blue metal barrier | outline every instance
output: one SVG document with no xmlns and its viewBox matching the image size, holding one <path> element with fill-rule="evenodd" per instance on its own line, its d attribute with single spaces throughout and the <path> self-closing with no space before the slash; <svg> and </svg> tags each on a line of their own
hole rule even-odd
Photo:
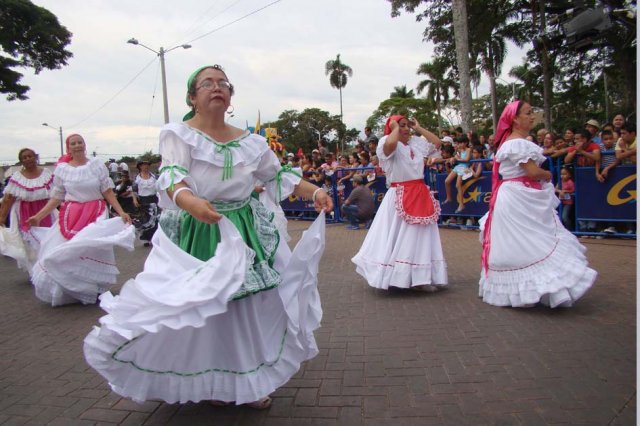
<svg viewBox="0 0 640 426">
<path fill-rule="evenodd" d="M 574 196 L 575 216 L 574 220 L 575 228 L 570 230 L 577 235 L 626 237 L 636 238 L 636 165 L 619 165 L 612 169 L 606 181 L 601 184 L 595 177 L 594 166 L 581 167 L 566 165 L 573 168 L 575 191 Z M 456 214 L 457 202 L 441 204 L 441 214 L 440 225 L 463 228 L 477 228 L 477 224 L 469 227 L 465 223 L 445 224 L 446 219 L 452 217 L 467 219 L 472 218 L 477 220 L 487 212 L 491 195 L 491 182 L 492 172 L 485 168 L 479 177 L 466 180 L 462 185 L 464 209 Z M 343 185 L 338 185 L 339 177 L 349 172 L 372 172 L 372 167 L 351 169 L 338 169 L 330 176 L 332 185 L 329 189 L 334 201 L 334 213 L 326 219 L 330 222 L 343 221 L 340 207 L 352 190 L 351 180 L 347 179 L 343 181 Z M 292 196 L 280 203 L 288 218 L 301 219 L 314 219 L 317 215 L 311 201 Z M 445 179 L 449 173 L 438 173 L 431 169 L 425 169 L 424 179 L 439 200 L 443 201 L 445 192 Z M 387 190 L 385 176 L 375 176 L 375 179 L 363 182 L 372 192 L 377 210 Z M 560 172 L 564 165 L 562 158 L 549 158 L 548 167 L 552 174 L 554 184 L 560 181 Z M 618 232 L 614 234 L 600 232 L 607 224 L 620 224 L 633 233 Z M 584 230 L 577 227 L 580 222 L 594 222 L 601 225 L 600 229 Z M 470 160 L 471 163 L 491 163 L 489 158 L 479 160 Z M 450 190 L 455 201 L 457 192 L 454 182 Z M 615 151 L 606 151 L 601 154 L 614 155 Z M 559 213 L 561 216 L 563 205 L 559 204 Z"/>
</svg>

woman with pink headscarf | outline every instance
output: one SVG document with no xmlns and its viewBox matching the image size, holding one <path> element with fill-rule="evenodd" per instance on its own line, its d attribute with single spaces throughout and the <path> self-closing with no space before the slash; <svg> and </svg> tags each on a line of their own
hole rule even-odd
<svg viewBox="0 0 640 426">
<path fill-rule="evenodd" d="M 113 192 L 113 184 L 106 167 L 99 159 L 87 157 L 84 139 L 80 135 L 72 134 L 66 140 L 66 154 L 61 157 L 54 172 L 53 186 L 50 193 L 50 199 L 42 209 L 28 219 L 29 225 L 36 226 L 56 208 L 60 206 L 59 220 L 49 230 L 42 241 L 37 260 L 31 271 L 31 277 L 38 298 L 55 306 L 80 302 L 84 304 L 95 303 L 98 296 L 114 285 L 119 272 L 116 267 L 113 246 L 118 245 L 133 250 L 134 232 L 129 215 L 124 212 Z M 107 201 L 121 217 L 108 219 Z"/>
<path fill-rule="evenodd" d="M 437 223 L 440 212 L 440 206 L 431 193 L 424 181 L 424 159 L 439 149 L 441 142 L 437 136 L 420 126 L 416 119 L 408 119 L 401 115 L 393 115 L 387 121 L 384 131 L 385 136 L 380 139 L 376 153 L 390 185 L 361 248 L 352 260 L 357 266 L 356 271 L 365 278 L 371 287 L 387 290 L 390 286 L 426 291 L 433 291 L 448 284 L 447 269 L 441 246 Z M 412 129 L 423 137 L 411 136 Z"/>
<path fill-rule="evenodd" d="M 552 307 L 569 307 L 585 293 L 595 281 L 597 273 L 588 266 L 584 248 L 573 235 L 564 228 L 556 211 L 559 201 L 555 195 L 550 172 L 539 167 L 545 160 L 542 148 L 526 139 L 534 123 L 532 107 L 525 101 L 515 101 L 506 106 L 500 118 L 496 134 L 497 151 L 494 157 L 492 191 L 489 212 L 480 220 L 481 240 L 483 245 L 481 277 L 479 283 L 479 294 L 485 302 L 498 306 L 531 307 L 538 303 Z"/>
</svg>

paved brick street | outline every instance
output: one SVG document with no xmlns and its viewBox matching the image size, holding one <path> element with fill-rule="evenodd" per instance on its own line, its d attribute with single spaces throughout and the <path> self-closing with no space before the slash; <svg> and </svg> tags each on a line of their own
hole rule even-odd
<svg viewBox="0 0 640 426">
<path fill-rule="evenodd" d="M 36 300 L 26 275 L 17 269 L 12 259 L 0 258 L 0 424 L 103 425 L 111 424 L 134 425 L 337 425 L 521 425 L 569 424 L 636 425 L 636 240 L 585 240 L 591 265 L 600 273 L 595 286 L 574 308 L 551 310 L 547 308 L 516 309 L 491 307 L 477 298 L 480 251 L 477 232 L 442 229 L 441 235 L 449 268 L 450 289 L 433 294 L 397 290 L 387 292 L 371 289 L 356 273 L 350 260 L 361 244 L 366 231 L 346 231 L 343 225 L 328 225 L 326 250 L 321 266 L 319 284 L 325 317 L 316 335 L 321 354 L 304 365 L 294 378 L 275 393 L 272 408 L 261 412 L 244 407 L 216 408 L 205 402 L 185 405 L 150 402 L 140 405 L 113 394 L 102 378 L 84 363 L 81 341 L 102 314 L 98 306 L 68 306 L 54 309 Z M 133 254 L 118 251 L 121 284 L 141 270 L 148 249 L 139 246 Z M 293 221 L 288 228 L 295 241 L 309 223 Z"/>
</svg>

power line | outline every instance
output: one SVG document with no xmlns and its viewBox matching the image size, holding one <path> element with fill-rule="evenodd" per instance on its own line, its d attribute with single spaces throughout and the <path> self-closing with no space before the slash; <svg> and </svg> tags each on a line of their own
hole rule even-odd
<svg viewBox="0 0 640 426">
<path fill-rule="evenodd" d="M 196 38 L 185 43 L 186 44 L 190 44 L 211 34 L 229 26 L 263 10 L 283 0 L 275 0 L 268 4 L 247 14 L 228 23 L 214 29 Z"/>
<path fill-rule="evenodd" d="M 73 128 L 81 124 L 93 116 L 101 110 L 117 97 L 121 93 L 137 79 L 156 59 L 155 57 L 141 69 L 126 85 L 119 90 L 108 100 L 93 112 L 80 121 L 71 126 L 67 126 L 67 128 Z"/>
<path fill-rule="evenodd" d="M 200 24 L 196 26 L 192 26 L 193 28 L 188 31 L 187 30 L 187 35 L 190 32 L 195 32 L 195 30 L 201 27 L 203 27 L 210 22 L 221 16 L 222 14 L 236 5 L 243 0 L 236 0 L 236 1 L 232 3 L 222 10 L 216 15 L 213 16 L 201 24 Z M 206 13 L 208 13 L 213 7 L 213 6 L 208 9 Z"/>
</svg>

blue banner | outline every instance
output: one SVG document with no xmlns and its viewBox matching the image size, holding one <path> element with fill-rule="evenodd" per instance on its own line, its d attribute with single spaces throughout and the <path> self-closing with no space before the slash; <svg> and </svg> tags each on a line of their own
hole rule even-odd
<svg viewBox="0 0 640 426">
<path fill-rule="evenodd" d="M 446 196 L 445 181 L 447 174 L 441 173 L 436 175 L 436 187 L 441 205 L 441 215 L 446 216 L 454 215 L 457 216 L 482 216 L 487 212 L 491 195 L 491 177 L 492 173 L 489 171 L 483 171 L 480 177 L 476 178 L 472 178 L 462 182 L 464 210 L 459 213 L 454 212 L 458 208 L 458 204 L 456 200 L 457 192 L 455 180 L 451 183 L 451 192 L 453 201 L 445 204 Z"/>
<path fill-rule="evenodd" d="M 636 181 L 637 175 L 635 166 L 617 166 L 610 171 L 605 181 L 601 183 L 596 179 L 593 167 L 575 167 L 574 178 L 576 190 L 575 196 L 576 206 L 576 217 L 581 220 L 622 220 L 635 221 L 637 200 L 636 195 Z"/>
</svg>

